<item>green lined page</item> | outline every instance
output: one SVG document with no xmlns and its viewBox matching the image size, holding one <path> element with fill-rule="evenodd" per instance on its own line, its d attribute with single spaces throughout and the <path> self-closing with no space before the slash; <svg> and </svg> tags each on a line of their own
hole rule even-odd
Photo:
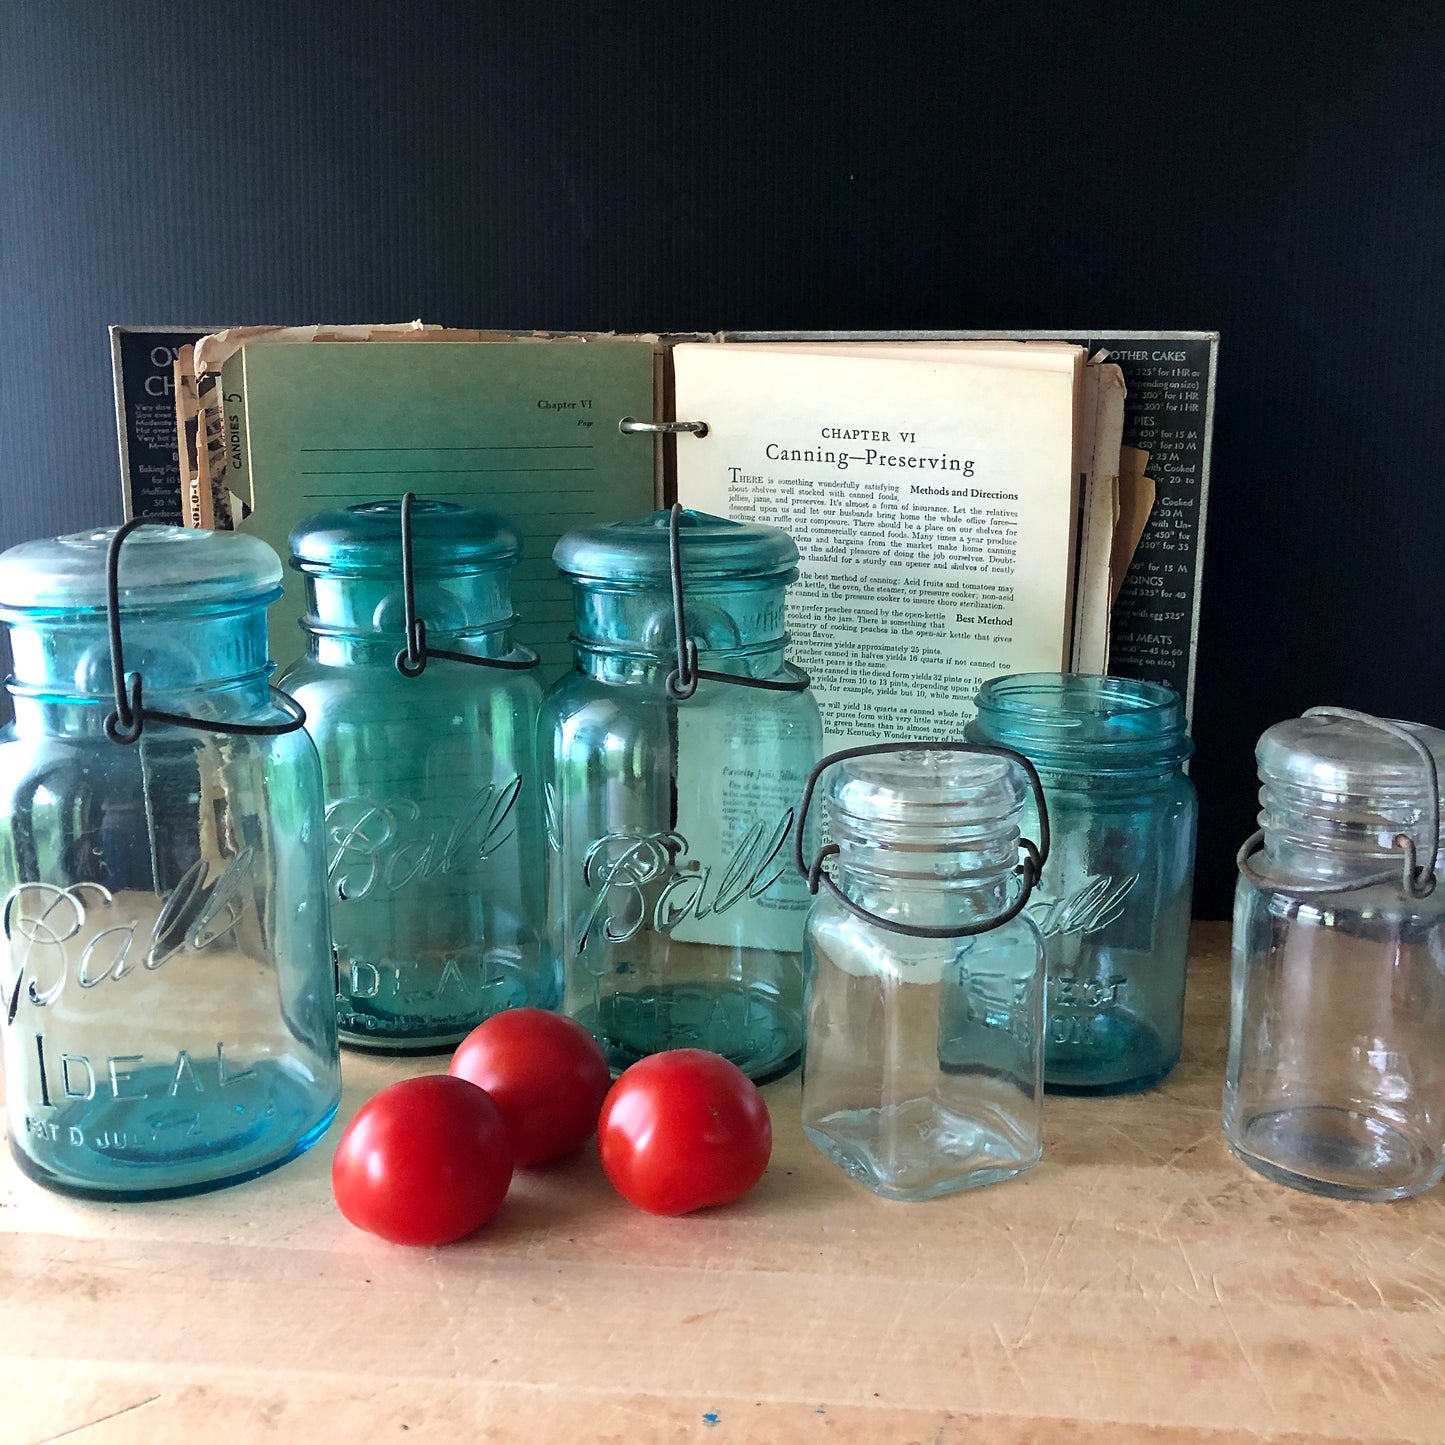
<svg viewBox="0 0 1445 1445">
<path fill-rule="evenodd" d="M 653 416 L 653 351 L 646 341 L 449 342 L 252 342 L 226 361 L 221 376 L 227 411 L 241 420 L 226 446 L 234 464 L 227 480 L 253 510 L 238 527 L 262 538 L 288 558 L 287 534 L 311 512 L 414 492 L 425 497 L 490 508 L 510 518 L 523 538 L 523 556 L 513 580 L 519 639 L 538 649 L 543 683 L 570 667 L 571 598 L 555 572 L 550 553 L 561 533 L 575 526 L 646 513 L 653 508 L 652 442 L 646 435 L 622 435 L 617 424 L 624 417 Z M 271 609 L 272 656 L 284 667 L 301 649 L 302 578 L 288 566 L 284 598 Z"/>
</svg>

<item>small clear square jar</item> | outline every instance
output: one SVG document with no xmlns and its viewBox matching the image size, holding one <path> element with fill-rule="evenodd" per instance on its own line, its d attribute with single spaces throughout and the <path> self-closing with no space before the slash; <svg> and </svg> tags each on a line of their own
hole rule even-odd
<svg viewBox="0 0 1445 1445">
<path fill-rule="evenodd" d="M 805 1132 L 821 1152 L 857 1181 L 886 1199 L 921 1200 L 1008 1178 L 1034 1166 L 1042 1152 L 1044 949 L 1037 928 L 1021 910 L 1039 853 L 1020 865 L 1020 822 L 1027 793 L 1026 773 L 1017 759 L 937 745 L 839 755 L 825 799 L 836 862 L 808 917 L 804 946 L 807 987 L 802 1112 Z"/>
<path fill-rule="evenodd" d="M 1323 1196 L 1376 1201 L 1404 1197 L 1432 1188 L 1445 1174 L 1445 892 L 1434 883 L 1439 847 L 1439 769 L 1445 762 L 1445 732 L 1417 724 L 1389 722 L 1337 709 L 1317 709 L 1267 729 L 1256 748 L 1261 788 L 1260 830 L 1242 847 L 1233 923 L 1231 1025 L 1223 1114 L 1224 1137 L 1238 1159 L 1272 1180 Z"/>
</svg>

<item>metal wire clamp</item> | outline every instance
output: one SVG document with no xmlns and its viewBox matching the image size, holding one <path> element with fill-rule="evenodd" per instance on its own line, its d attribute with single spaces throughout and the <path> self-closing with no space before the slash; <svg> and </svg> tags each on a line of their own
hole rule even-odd
<svg viewBox="0 0 1445 1445">
<path fill-rule="evenodd" d="M 1404 854 L 1401 872 L 1389 868 L 1349 882 L 1301 883 L 1272 878 L 1259 872 L 1251 860 L 1264 844 L 1265 829 L 1258 829 L 1246 839 L 1236 854 L 1237 867 L 1243 876 L 1260 889 L 1305 897 L 1356 891 L 1388 883 L 1399 877 L 1401 895 L 1417 901 L 1432 895 L 1438 880 L 1433 864 L 1442 844 L 1438 770 L 1433 753 L 1423 740 L 1399 723 L 1356 710 L 1326 706 L 1307 709 L 1302 717 L 1338 718 L 1374 727 L 1407 744 L 1419 757 L 1426 786 L 1425 815 L 1429 823 L 1425 833 L 1436 840 L 1425 864 L 1421 866 L 1414 837 L 1404 832 L 1394 836 L 1393 846 Z"/>
<path fill-rule="evenodd" d="M 273 704 L 288 715 L 284 722 L 265 724 L 204 719 L 146 707 L 143 700 L 143 678 L 141 672 L 126 673 L 123 655 L 119 594 L 119 560 L 122 543 L 138 528 L 147 524 L 143 518 L 135 518 L 119 527 L 108 544 L 106 564 L 106 606 L 115 705 L 102 724 L 107 738 L 126 747 L 140 740 L 147 720 L 211 733 L 253 736 L 278 736 L 301 729 L 307 720 L 304 710 L 295 699 L 273 686 L 269 690 Z"/>
<path fill-rule="evenodd" d="M 426 639 L 426 622 L 417 616 L 413 555 L 412 506 L 416 499 L 415 492 L 406 492 L 401 499 L 400 535 L 402 558 L 404 617 L 406 644 L 396 655 L 395 666 L 400 674 L 409 678 L 419 677 L 424 671 L 430 658 L 437 657 L 466 664 L 518 671 L 531 670 L 540 665 L 540 657 L 529 648 L 517 644 L 509 656 L 493 658 L 430 646 Z"/>
<path fill-rule="evenodd" d="M 801 692 L 810 687 L 810 679 L 807 673 L 791 664 L 785 664 L 793 675 L 786 679 L 765 679 L 698 668 L 699 648 L 686 631 L 681 552 L 680 526 L 683 510 L 679 502 L 670 508 L 669 527 L 669 569 L 676 641 L 677 665 L 668 673 L 664 684 L 667 695 L 675 700 L 686 700 L 695 694 L 700 679 L 770 691 Z"/>
<path fill-rule="evenodd" d="M 1051 832 L 1042 785 L 1034 765 L 1020 753 L 994 745 L 935 741 L 882 743 L 839 750 L 822 758 L 811 772 L 802 795 L 794 835 L 794 863 L 812 895 L 823 885 L 842 906 L 866 921 L 891 932 L 922 939 L 955 939 L 987 933 L 1017 917 L 1025 908 L 1047 862 L 1051 845 Z M 820 849 L 810 865 L 804 858 L 804 840 L 807 820 L 817 785 L 826 770 L 848 759 L 899 752 L 921 752 L 943 751 L 1002 757 L 1019 765 L 1027 776 L 1037 810 L 1039 843 L 1020 835 L 1019 847 L 1023 854 L 1013 871 L 1021 880 L 1018 894 L 1003 911 L 991 918 L 957 926 L 929 926 L 905 924 L 876 914 L 848 897 L 824 868 L 826 860 L 841 853 L 838 843 L 829 843 Z"/>
</svg>

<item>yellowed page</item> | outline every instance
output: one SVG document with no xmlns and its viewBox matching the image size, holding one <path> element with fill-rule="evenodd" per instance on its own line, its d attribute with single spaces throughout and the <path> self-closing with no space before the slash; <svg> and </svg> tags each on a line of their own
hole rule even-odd
<svg viewBox="0 0 1445 1445">
<path fill-rule="evenodd" d="M 1085 368 L 1083 397 L 1085 453 L 1078 463 L 1087 479 L 1081 504 L 1070 668 L 1075 671 L 1102 673 L 1107 667 L 1110 611 L 1114 592 L 1111 588 L 1111 565 L 1119 513 L 1119 478 L 1125 392 L 1122 373 L 1116 365 L 1092 363 Z"/>
<path fill-rule="evenodd" d="M 752 351 L 766 350 L 796 354 L 842 356 L 871 356 L 886 359 L 901 357 L 916 360 L 955 362 L 966 361 L 973 364 L 1038 370 L 1053 369 L 1070 372 L 1079 364 L 1084 349 L 1078 345 L 1066 342 L 1000 340 L 900 341 L 861 342 L 752 342 L 731 344 L 748 346 Z"/>
<path fill-rule="evenodd" d="M 678 345 L 674 350 L 677 416 L 709 423 L 706 438 L 684 438 L 677 451 L 678 496 L 685 506 L 785 527 L 800 545 L 802 573 L 787 602 L 794 660 L 812 674 L 830 747 L 894 738 L 960 737 L 979 683 L 998 672 L 1061 668 L 1068 650 L 1069 582 L 1075 534 L 1076 367 L 1047 362 L 1041 369 L 971 363 L 960 349 L 938 356 L 800 348 L 721 343 Z"/>
</svg>

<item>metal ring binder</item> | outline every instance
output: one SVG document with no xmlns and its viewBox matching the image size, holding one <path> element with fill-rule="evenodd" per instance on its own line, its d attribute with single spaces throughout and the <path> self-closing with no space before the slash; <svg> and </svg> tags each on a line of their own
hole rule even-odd
<svg viewBox="0 0 1445 1445">
<path fill-rule="evenodd" d="M 657 422 L 642 421 L 629 417 L 624 417 L 619 423 L 619 430 L 624 434 L 647 433 L 662 435 L 691 434 L 699 438 L 705 437 L 710 429 L 706 422 L 688 421 Z"/>
</svg>

